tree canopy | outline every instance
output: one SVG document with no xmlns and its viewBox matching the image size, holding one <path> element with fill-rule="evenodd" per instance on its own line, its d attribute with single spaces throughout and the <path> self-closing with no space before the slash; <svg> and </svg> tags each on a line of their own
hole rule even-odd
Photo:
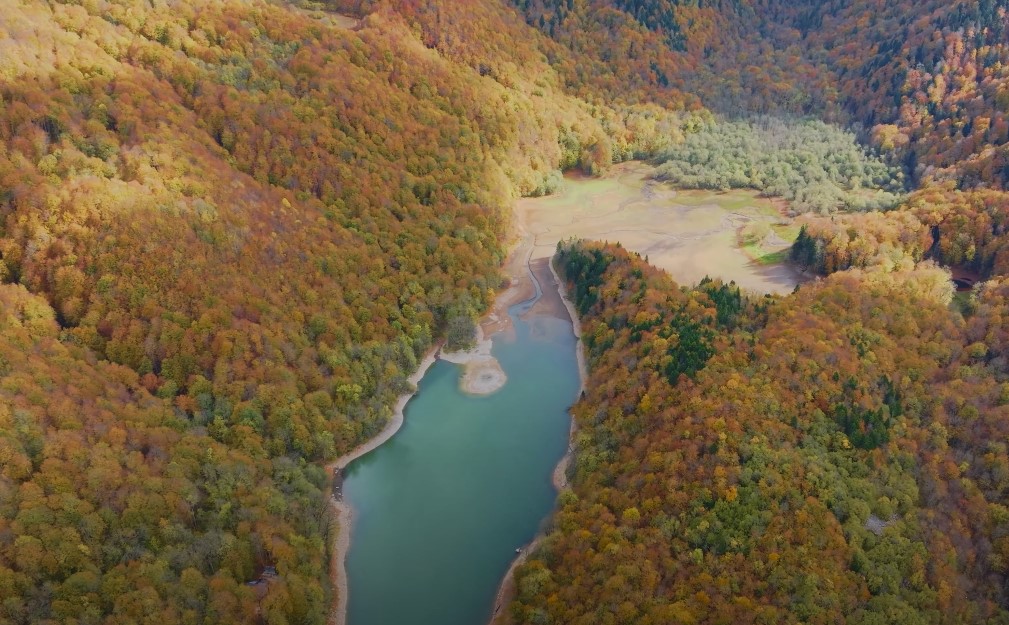
<svg viewBox="0 0 1009 625">
<path fill-rule="evenodd" d="M 898 168 L 889 166 L 857 143 L 853 134 L 819 121 L 788 122 L 777 118 L 762 118 L 752 121 L 730 121 L 712 122 L 687 135 L 683 141 L 662 152 L 656 159 L 661 163 L 656 172 L 656 178 L 684 188 L 727 190 L 737 188 L 757 189 L 769 196 L 786 198 L 795 213 L 813 212 L 858 211 L 891 208 L 897 204 L 904 189 L 904 173 Z"/>
</svg>

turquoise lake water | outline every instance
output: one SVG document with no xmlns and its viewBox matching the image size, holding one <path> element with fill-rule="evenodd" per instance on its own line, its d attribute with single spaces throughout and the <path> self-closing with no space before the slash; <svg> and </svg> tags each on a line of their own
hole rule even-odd
<svg viewBox="0 0 1009 625">
<path fill-rule="evenodd" d="M 348 557 L 348 625 L 484 625 L 490 617 L 497 588 L 518 548 L 531 540 L 554 506 L 556 495 L 551 483 L 551 473 L 567 448 L 570 405 L 574 403 L 579 387 L 574 336 L 569 321 L 539 316 L 524 322 L 516 316 L 531 304 L 527 303 L 511 308 L 516 333 L 512 340 L 494 336 L 493 352 L 508 376 L 508 383 L 494 394 L 483 397 L 468 396 L 457 388 L 461 367 L 442 361 L 435 362 L 419 384 L 419 392 L 406 406 L 404 426 L 390 441 L 348 466 L 342 492 L 355 511 Z"/>
</svg>

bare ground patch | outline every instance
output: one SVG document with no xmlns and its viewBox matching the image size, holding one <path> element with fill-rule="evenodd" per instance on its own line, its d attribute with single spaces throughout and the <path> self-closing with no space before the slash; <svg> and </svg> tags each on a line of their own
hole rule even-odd
<svg viewBox="0 0 1009 625">
<path fill-rule="evenodd" d="M 761 197 L 751 191 L 682 191 L 649 179 L 654 168 L 638 161 L 616 165 L 606 178 L 589 180 L 579 177 L 568 177 L 560 193 L 544 198 L 525 198 L 516 203 L 516 221 L 531 240 L 529 259 L 534 260 L 551 256 L 558 242 L 572 237 L 621 243 L 624 247 L 648 257 L 649 262 L 667 271 L 680 283 L 693 284 L 708 276 L 734 281 L 743 288 L 758 293 L 790 293 L 803 278 L 794 268 L 774 260 L 782 256 L 766 256 L 787 248 L 789 242 L 779 237 L 768 239 L 757 258 L 742 249 L 737 239 L 739 228 L 759 220 L 778 225 L 783 218 L 781 202 Z"/>
</svg>

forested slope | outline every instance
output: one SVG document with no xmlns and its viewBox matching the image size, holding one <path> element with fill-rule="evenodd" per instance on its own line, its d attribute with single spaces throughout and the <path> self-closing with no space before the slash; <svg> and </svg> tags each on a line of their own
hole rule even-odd
<svg viewBox="0 0 1009 625">
<path fill-rule="evenodd" d="M 1003 257 L 1009 152 L 1009 8 L 1003 0 L 940 2 L 735 2 L 514 0 L 529 22 L 588 59 L 585 68 L 593 68 L 592 59 L 602 59 L 653 86 L 672 84 L 699 96 L 704 104 L 730 117 L 769 113 L 815 117 L 847 125 L 891 167 L 903 170 L 901 176 L 912 196 L 877 223 L 894 220 L 882 229 L 900 236 L 872 243 L 857 233 L 864 220 L 855 215 L 811 225 L 819 249 L 807 264 L 821 271 L 864 265 L 882 242 L 892 257 L 906 248 L 901 239 L 917 238 L 905 229 L 913 219 L 932 231 L 933 240 L 922 249 L 906 249 L 912 260 L 928 256 L 946 264 L 962 266 L 983 276 L 1004 274 L 1008 268 Z M 701 143 L 706 152 L 688 150 L 689 163 L 669 178 L 691 186 L 746 184 L 773 194 L 799 197 L 799 206 L 889 207 L 890 200 L 847 199 L 815 178 L 767 187 L 766 175 L 752 165 L 768 157 L 768 146 L 745 145 L 733 124 L 718 123 L 708 134 L 725 147 L 717 149 L 697 138 L 687 145 Z M 775 172 L 773 178 L 787 182 L 787 172 Z M 816 159 L 815 149 L 801 155 L 802 159 Z M 808 189 L 815 191 L 813 203 L 807 200 Z M 839 257 L 824 260 L 824 250 Z M 852 233 L 845 242 L 837 233 Z M 848 254 L 842 247 L 862 248 Z M 824 180 L 836 175 L 828 169 Z"/>
<path fill-rule="evenodd" d="M 731 0 L 654 0 L 508 0 L 524 13 L 526 20 L 578 55 L 576 67 L 553 63 L 574 88 L 599 90 L 599 83 L 593 77 L 610 75 L 615 67 L 623 84 L 614 86 L 633 97 L 642 92 L 653 93 L 671 87 L 698 96 L 703 104 L 725 114 L 755 114 L 820 115 L 833 120 L 842 114 L 827 69 L 811 62 L 798 31 L 770 18 L 771 10 L 762 3 Z"/>
<path fill-rule="evenodd" d="M 541 549 L 519 570 L 512 616 L 519 623 L 995 623 L 1009 618 L 1005 586 L 1009 525 L 1005 438 L 1009 425 L 1005 376 L 1005 288 L 992 282 L 978 295 L 975 314 L 965 321 L 947 307 L 952 290 L 943 271 L 925 266 L 891 272 L 848 272 L 802 288 L 791 297 L 747 300 L 734 287 L 710 283 L 682 290 L 665 275 L 619 248 L 577 243 L 560 251 L 556 262 L 573 284 L 591 371 L 586 395 L 574 409 L 579 428 L 571 482 Z"/>
<path fill-rule="evenodd" d="M 699 96 L 704 104 L 729 116 L 773 113 L 811 115 L 830 121 L 859 124 L 880 148 L 894 151 L 916 180 L 953 180 L 967 186 L 1005 186 L 1009 172 L 1009 41 L 1009 7 L 1004 0 L 971 0 L 883 3 L 867 0 L 840 2 L 765 0 L 754 1 L 512 0 L 530 22 L 585 59 L 577 76 L 599 72 L 602 67 L 623 67 L 623 75 L 652 86 L 672 85 Z"/>
<path fill-rule="evenodd" d="M 1009 55 L 1007 3 L 1003 0 L 961 1 L 895 2 L 808 3 L 802 12 L 792 11 L 784 18 L 805 34 L 810 56 L 822 60 L 835 75 L 843 103 L 855 119 L 874 131 L 878 142 L 897 146 L 916 177 L 955 181 L 966 186 L 1004 187 L 1009 179 L 1009 72 L 1006 68 Z"/>
<path fill-rule="evenodd" d="M 801 260 L 816 271 L 827 272 L 877 261 L 877 244 L 883 244 L 891 266 L 903 253 L 914 262 L 925 256 L 987 276 L 1004 274 L 1004 216 L 1009 199 L 1004 190 L 1009 174 L 1009 7 L 1001 0 L 942 2 L 718 2 L 569 0 L 513 0 L 530 23 L 585 59 L 575 76 L 556 63 L 561 75 L 577 85 L 606 66 L 623 68 L 623 74 L 653 90 L 669 84 L 699 96 L 704 104 L 730 118 L 750 119 L 755 115 L 811 116 L 851 127 L 862 142 L 898 174 L 910 196 L 895 211 L 876 219 L 875 235 L 864 238 L 858 230 L 866 221 L 855 215 L 811 224 L 806 233 L 817 239 Z M 799 150 L 801 167 L 768 171 L 759 167 L 777 147 L 747 138 L 737 122 L 721 121 L 709 126 L 672 155 L 677 163 L 665 178 L 690 186 L 751 186 L 771 194 L 797 198 L 796 209 L 846 207 L 860 210 L 892 207 L 894 198 L 872 193 L 850 193 L 849 183 L 837 184 L 834 169 L 802 173 L 807 161 L 820 159 L 815 149 Z M 921 249 L 904 247 L 920 228 L 912 220 L 931 230 L 932 240 Z M 839 169 L 861 168 L 857 158 L 846 160 Z M 882 231 L 898 236 L 880 241 Z"/>
<path fill-rule="evenodd" d="M 1009 273 L 1005 236 L 1009 202 L 1005 189 L 1009 173 L 1009 75 L 1006 71 L 1009 48 L 1006 38 L 1009 17 L 1004 1 L 979 2 L 921 3 L 912 7 L 898 2 L 880 5 L 858 2 L 842 5 L 825 4 L 784 16 L 807 35 L 810 51 L 832 67 L 853 117 L 871 128 L 871 143 L 903 164 L 911 179 L 920 187 L 898 211 L 874 217 L 873 234 L 865 233 L 860 217 L 848 217 L 831 222 L 812 220 L 798 260 L 820 272 L 877 264 L 881 245 L 892 262 L 903 252 L 914 261 L 926 256 L 986 277 Z"/>
</svg>

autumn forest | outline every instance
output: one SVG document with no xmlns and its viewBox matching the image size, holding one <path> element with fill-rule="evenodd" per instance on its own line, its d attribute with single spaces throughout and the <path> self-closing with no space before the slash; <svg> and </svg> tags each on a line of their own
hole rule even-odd
<svg viewBox="0 0 1009 625">
<path fill-rule="evenodd" d="M 717 278 L 681 285 L 617 242 L 570 241 L 559 246 L 553 263 L 571 292 L 589 365 L 585 393 L 574 407 L 573 459 L 543 540 L 515 574 L 516 593 L 504 617 L 522 624 L 811 623 L 904 624 L 1009 623 L 1009 1 L 1004 0 L 467 0 L 10 0 L 0 9 L 0 624 L 325 624 L 335 597 L 329 567 L 335 524 L 329 506 L 330 462 L 381 431 L 422 358 L 460 328 L 471 328 L 506 286 L 501 269 L 512 240 L 512 206 L 518 197 L 550 195 L 572 174 L 601 177 L 616 163 L 641 159 L 656 165 L 656 181 L 687 189 L 750 189 L 783 201 L 797 233 L 787 256 L 807 279 L 788 297 L 746 292 Z M 249 585 L 269 568 L 279 575 L 268 585 Z"/>
</svg>

